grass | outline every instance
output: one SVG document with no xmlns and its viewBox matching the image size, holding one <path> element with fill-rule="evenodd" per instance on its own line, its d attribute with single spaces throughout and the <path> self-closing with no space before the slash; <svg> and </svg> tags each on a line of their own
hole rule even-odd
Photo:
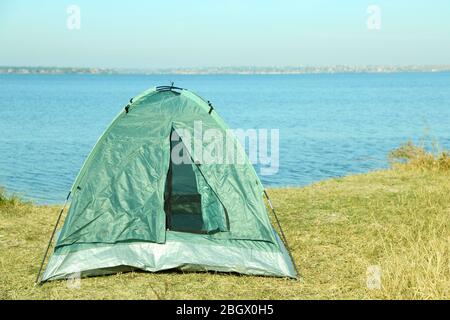
<svg viewBox="0 0 450 320">
<path fill-rule="evenodd" d="M 423 167 L 411 159 L 419 159 L 415 152 L 414 157 L 396 163 L 392 169 L 324 181 L 303 188 L 271 189 L 269 193 L 275 206 L 302 276 L 299 281 L 276 278 L 247 276 L 231 274 L 164 272 L 155 274 L 140 272 L 134 272 L 82 279 L 80 288 L 71 288 L 66 281 L 49 282 L 40 287 L 34 287 L 34 281 L 44 249 L 60 208 L 53 206 L 37 206 L 30 203 L 23 203 L 0 192 L 0 299 L 285 299 L 450 299 L 450 275 L 450 171 L 424 161 Z M 367 273 L 372 265 L 381 269 L 381 289 L 369 289 L 367 285 Z M 392 160 L 398 160 L 399 153 L 391 155 Z"/>
<path fill-rule="evenodd" d="M 450 170 L 450 152 L 442 149 L 435 143 L 431 143 L 431 146 L 427 146 L 425 140 L 421 140 L 417 146 L 411 141 L 401 145 L 400 147 L 390 152 L 388 157 L 390 162 L 393 167 L 397 167 L 399 166 L 403 169 L 422 171 L 446 171 Z"/>
</svg>

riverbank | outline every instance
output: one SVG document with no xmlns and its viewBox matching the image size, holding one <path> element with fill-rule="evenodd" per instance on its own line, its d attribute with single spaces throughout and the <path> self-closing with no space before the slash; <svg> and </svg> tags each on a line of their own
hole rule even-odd
<svg viewBox="0 0 450 320">
<path fill-rule="evenodd" d="M 38 206 L 15 199 L 11 200 L 3 198 L 0 205 L 0 269 L 0 299 L 65 299 L 69 298 L 98 299 L 235 299 L 318 299 L 423 299 L 450 298 L 449 246 L 450 242 L 450 172 L 398 168 L 325 181 L 303 188 L 275 189 L 269 190 L 302 277 L 299 281 L 282 279 L 224 274 L 165 272 L 156 274 L 136 272 L 82 279 L 80 288 L 68 287 L 66 280 L 47 283 L 40 287 L 34 287 L 34 281 L 44 249 L 59 210 L 57 206 Z"/>
</svg>

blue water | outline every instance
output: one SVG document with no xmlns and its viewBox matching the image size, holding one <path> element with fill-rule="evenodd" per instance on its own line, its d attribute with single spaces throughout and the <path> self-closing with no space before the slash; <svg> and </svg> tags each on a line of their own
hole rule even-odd
<svg viewBox="0 0 450 320">
<path fill-rule="evenodd" d="M 152 86 L 170 83 L 193 90 L 212 102 L 219 113 L 232 128 L 278 128 L 280 132 L 280 168 L 278 174 L 262 177 L 263 183 L 270 186 L 305 185 L 322 179 L 369 171 L 387 166 L 386 153 L 408 139 L 417 140 L 425 136 L 435 139 L 444 147 L 450 148 L 450 73 L 410 73 L 403 74 L 241 75 L 176 76 L 114 75 L 0 75 L 0 182 L 7 190 L 42 203 L 55 203 L 63 200 L 84 160 L 100 134 L 131 97 Z"/>
</svg>

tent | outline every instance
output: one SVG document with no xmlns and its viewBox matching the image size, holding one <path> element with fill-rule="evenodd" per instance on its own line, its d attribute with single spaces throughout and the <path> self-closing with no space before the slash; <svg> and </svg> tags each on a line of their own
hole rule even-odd
<svg viewBox="0 0 450 320">
<path fill-rule="evenodd" d="M 74 277 L 75 273 L 83 277 L 138 269 L 153 272 L 170 269 L 193 271 L 214 271 L 296 278 L 297 272 L 289 251 L 271 224 L 263 197 L 265 191 L 253 167 L 235 138 L 226 141 L 245 158 L 240 162 L 218 163 L 202 159 L 189 146 L 195 145 L 207 148 L 206 142 L 196 134 L 195 124 L 200 122 L 203 130 L 211 129 L 229 138 L 228 128 L 209 102 L 204 100 L 194 93 L 171 85 L 152 88 L 135 97 L 116 117 L 101 136 L 87 158 L 71 189 L 72 200 L 63 226 L 56 234 L 53 252 L 42 276 L 38 275 L 37 282 Z M 178 153 L 177 161 L 171 158 Z M 51 243 L 51 238 L 43 263 Z"/>
</svg>

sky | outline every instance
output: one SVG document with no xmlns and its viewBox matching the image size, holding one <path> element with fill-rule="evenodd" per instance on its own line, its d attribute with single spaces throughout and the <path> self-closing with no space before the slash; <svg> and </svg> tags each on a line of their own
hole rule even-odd
<svg viewBox="0 0 450 320">
<path fill-rule="evenodd" d="M 413 0 L 345 0 L 183 0 L 155 1 L 55 0 L 0 0 L 0 66 L 36 66 L 130 68 L 136 69 L 186 67 L 265 66 L 276 66 L 373 65 L 411 65 L 450 64 L 450 0 L 421 1 Z M 79 15 L 67 11 L 72 4 L 79 8 Z"/>
</svg>

